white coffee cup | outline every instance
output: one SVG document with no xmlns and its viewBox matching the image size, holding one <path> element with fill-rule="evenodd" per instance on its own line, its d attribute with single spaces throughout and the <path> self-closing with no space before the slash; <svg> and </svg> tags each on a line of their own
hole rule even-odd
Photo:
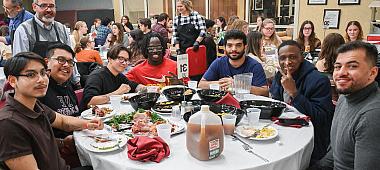
<svg viewBox="0 0 380 170">
<path fill-rule="evenodd" d="M 224 132 L 226 135 L 232 135 L 234 133 L 236 118 L 238 117 L 235 115 L 227 114 L 222 116 L 222 120 L 223 124 Z"/>
<path fill-rule="evenodd" d="M 170 124 L 160 124 L 156 126 L 157 130 L 157 132 L 158 136 L 162 138 L 165 142 L 169 144 L 170 142 L 171 131 L 172 125 Z"/>
<path fill-rule="evenodd" d="M 250 127 L 257 126 L 259 126 L 259 121 L 261 110 L 262 109 L 254 108 L 248 108 L 247 111 L 248 123 Z"/>
<path fill-rule="evenodd" d="M 111 105 L 113 109 L 116 113 L 120 111 L 121 99 L 122 96 L 120 95 L 111 95 L 109 96 Z"/>
</svg>

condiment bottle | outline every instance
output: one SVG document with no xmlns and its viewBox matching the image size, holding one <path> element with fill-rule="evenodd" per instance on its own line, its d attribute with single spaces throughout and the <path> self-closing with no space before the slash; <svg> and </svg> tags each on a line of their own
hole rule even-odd
<svg viewBox="0 0 380 170">
<path fill-rule="evenodd" d="M 187 125 L 186 138 L 186 143 L 188 152 L 195 158 L 202 161 L 209 160 L 213 159 L 217 157 L 223 152 L 224 146 L 224 132 L 220 117 L 215 114 L 209 110 L 209 106 L 205 105 L 201 105 L 201 110 L 190 117 Z"/>
</svg>

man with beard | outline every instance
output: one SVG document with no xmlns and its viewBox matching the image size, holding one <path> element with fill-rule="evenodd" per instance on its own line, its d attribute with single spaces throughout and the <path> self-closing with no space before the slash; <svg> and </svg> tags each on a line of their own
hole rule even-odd
<svg viewBox="0 0 380 170">
<path fill-rule="evenodd" d="M 6 62 L 4 69 L 5 74 L 9 83 L 15 90 L 14 96 L 8 95 L 5 106 L 0 112 L 0 129 L 2 129 L 0 136 L 1 145 L 0 146 L 0 169 L 23 170 L 34 170 L 39 169 L 48 170 L 66 170 L 70 169 L 60 157 L 53 133 L 52 127 L 60 129 L 68 132 L 76 130 L 88 129 L 92 130 L 97 129 L 103 129 L 103 124 L 99 119 L 89 120 L 85 120 L 70 116 L 59 114 L 37 100 L 37 98 L 43 97 L 46 93 L 48 87 L 49 81 L 48 75 L 50 71 L 47 68 L 45 60 L 40 56 L 31 52 L 23 52 L 16 55 Z"/>
<path fill-rule="evenodd" d="M 142 51 L 143 56 L 148 59 L 141 63 L 134 67 L 134 68 L 127 72 L 126 76 L 131 80 L 136 82 L 140 84 L 148 85 L 165 85 L 166 80 L 165 76 L 171 76 L 168 72 L 176 73 L 176 69 L 177 67 L 176 62 L 170 59 L 169 58 L 170 53 L 166 52 L 167 46 L 165 42 L 161 36 L 157 33 L 151 33 L 144 36 L 141 49 L 147 49 Z"/>
<path fill-rule="evenodd" d="M 56 13 L 56 9 L 55 0 L 34 0 L 32 4 L 33 10 L 36 12 L 35 16 L 31 19 L 22 23 L 16 30 L 14 38 L 13 47 L 13 56 L 20 52 L 25 52 L 29 51 L 34 52 L 44 57 L 46 56 L 47 49 L 49 45 L 56 43 L 63 43 L 70 46 L 71 44 L 69 33 L 66 31 L 66 27 L 62 24 L 54 20 Z M 77 70 L 76 66 L 74 66 L 74 73 L 71 82 L 79 87 L 80 80 L 80 76 Z"/>
<path fill-rule="evenodd" d="M 215 60 L 210 66 L 199 83 L 199 87 L 203 89 L 208 89 L 211 84 L 219 84 L 222 90 L 228 90 L 228 88 L 232 86 L 233 80 L 232 78 L 234 75 L 246 73 L 253 73 L 250 93 L 257 95 L 268 96 L 268 90 L 264 71 L 260 63 L 253 59 L 245 55 L 245 49 L 247 44 L 247 40 L 246 36 L 242 31 L 236 30 L 231 30 L 226 33 L 224 38 L 225 42 L 225 51 L 227 56 L 222 57 Z"/>
<path fill-rule="evenodd" d="M 340 47 L 337 51 L 338 55 L 334 67 L 333 78 L 335 82 L 337 90 L 341 95 L 338 101 L 333 120 L 331 130 L 331 141 L 329 151 L 323 159 L 310 169 L 377 169 L 379 168 L 380 160 L 380 148 L 378 144 L 380 143 L 380 92 L 377 84 L 374 80 L 379 72 L 376 66 L 376 58 L 379 52 L 374 45 L 360 41 L 354 41 Z"/>
<path fill-rule="evenodd" d="M 9 35 L 8 35 L 4 37 L 0 37 L 0 42 L 2 42 L 7 45 L 12 44 L 13 39 L 16 28 L 23 22 L 33 17 L 33 14 L 28 11 L 25 10 L 22 5 L 22 0 L 3 0 L 3 7 L 6 14 L 9 19 L 10 17 L 9 26 Z"/>
<path fill-rule="evenodd" d="M 301 53 L 301 47 L 296 41 L 292 40 L 288 41 L 284 41 L 279 47 L 278 50 L 279 58 L 278 58 L 280 67 L 279 72 L 275 75 L 270 91 L 274 99 L 286 102 L 294 107 L 302 113 L 310 117 L 314 127 L 314 149 L 311 158 L 311 164 L 320 159 L 326 154 L 329 143 L 329 138 L 330 130 L 334 109 L 332 102 L 330 83 L 329 79 L 318 72 L 312 63 L 305 61 Z"/>
<path fill-rule="evenodd" d="M 144 86 L 130 80 L 125 77 L 122 73 L 128 65 L 129 58 L 131 54 L 128 48 L 120 44 L 115 45 L 108 51 L 107 56 L 108 62 L 107 66 L 93 71 L 91 73 L 86 81 L 86 84 L 84 89 L 84 93 L 81 105 L 81 109 L 87 109 L 91 105 L 105 104 L 110 101 L 110 95 L 121 95 L 125 93 L 132 92 L 137 92 L 143 89 Z"/>
</svg>

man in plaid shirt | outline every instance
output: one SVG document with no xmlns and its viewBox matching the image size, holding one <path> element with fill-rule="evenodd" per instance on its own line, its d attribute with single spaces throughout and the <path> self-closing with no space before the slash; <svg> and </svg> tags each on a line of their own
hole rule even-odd
<svg viewBox="0 0 380 170">
<path fill-rule="evenodd" d="M 185 54 L 188 47 L 193 47 L 193 50 L 196 51 L 199 49 L 199 45 L 202 41 L 206 34 L 206 30 L 205 19 L 196 11 L 192 10 L 192 2 L 189 0 L 178 0 L 177 7 L 179 14 L 180 15 L 176 16 L 173 24 L 173 40 L 174 44 L 177 49 L 177 54 Z"/>
<path fill-rule="evenodd" d="M 108 29 L 108 24 L 112 21 L 108 18 L 106 18 L 101 21 L 101 25 L 99 27 L 97 31 L 97 35 L 95 39 L 95 42 L 96 46 L 100 45 L 104 45 L 106 41 L 108 34 L 111 33 L 111 29 L 109 27 Z"/>
</svg>

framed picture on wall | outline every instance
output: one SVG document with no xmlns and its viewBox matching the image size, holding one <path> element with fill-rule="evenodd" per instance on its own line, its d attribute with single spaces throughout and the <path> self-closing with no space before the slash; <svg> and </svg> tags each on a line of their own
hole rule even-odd
<svg viewBox="0 0 380 170">
<path fill-rule="evenodd" d="M 263 10 L 263 0 L 255 0 L 254 6 L 254 10 Z"/>
<path fill-rule="evenodd" d="M 326 28 L 333 29 L 339 29 L 340 16 L 341 10 L 339 9 L 324 9 L 324 20 L 323 18 L 324 25 Z"/>
<path fill-rule="evenodd" d="M 308 0 L 307 4 L 310 5 L 326 5 L 327 4 L 327 0 Z"/>
<path fill-rule="evenodd" d="M 341 5 L 360 5 L 360 0 L 338 0 L 338 4 Z"/>
</svg>

